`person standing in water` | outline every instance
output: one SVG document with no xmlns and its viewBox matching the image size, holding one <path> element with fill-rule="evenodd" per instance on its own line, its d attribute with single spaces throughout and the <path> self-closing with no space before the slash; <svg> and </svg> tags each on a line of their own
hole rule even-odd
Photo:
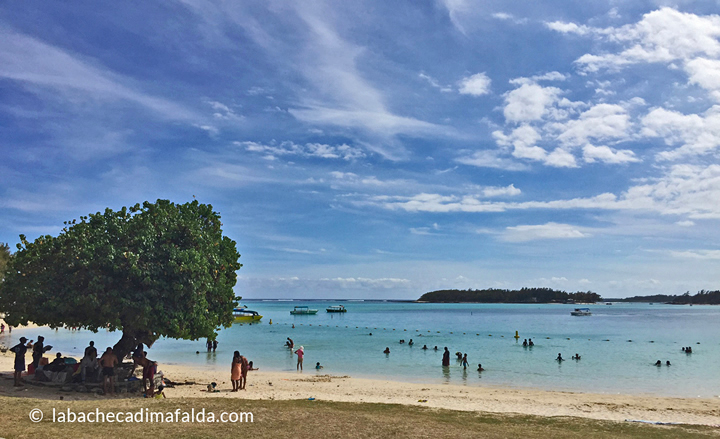
<svg viewBox="0 0 720 439">
<path fill-rule="evenodd" d="M 468 364 L 469 365 L 467 357 L 467 353 L 465 353 L 462 359 L 462 363 L 463 369 L 467 369 Z"/>
<path fill-rule="evenodd" d="M 297 364 L 296 369 L 302 371 L 303 369 L 304 349 L 305 348 L 301 345 L 299 349 L 295 351 L 295 355 L 296 353 L 298 357 L 297 361 Z"/>
<path fill-rule="evenodd" d="M 447 347 L 445 347 L 442 359 L 442 366 L 445 367 L 449 366 L 450 364 L 450 353 Z"/>
</svg>

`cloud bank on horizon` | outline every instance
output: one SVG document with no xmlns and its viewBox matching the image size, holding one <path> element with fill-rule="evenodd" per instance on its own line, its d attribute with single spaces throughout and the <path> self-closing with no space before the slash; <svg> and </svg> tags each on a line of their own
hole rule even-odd
<svg viewBox="0 0 720 439">
<path fill-rule="evenodd" d="M 237 289 L 244 297 L 305 297 L 416 298 L 430 289 L 543 286 L 569 290 L 592 290 L 609 297 L 719 289 L 720 153 L 720 17 L 711 3 L 685 2 L 674 8 L 659 2 L 595 2 L 581 7 L 549 1 L 515 3 L 442 0 L 434 2 L 322 2 L 176 0 L 126 6 L 122 4 L 55 4 L 32 0 L 0 9 L 0 242 L 18 243 L 18 235 L 58 234 L 64 221 L 92 212 L 159 198 L 210 203 L 223 215 L 225 232 L 238 242 L 243 264 Z"/>
</svg>

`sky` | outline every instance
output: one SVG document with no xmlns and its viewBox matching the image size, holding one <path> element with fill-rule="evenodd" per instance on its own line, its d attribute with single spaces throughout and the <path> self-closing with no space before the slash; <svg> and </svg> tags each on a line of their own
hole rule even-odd
<svg viewBox="0 0 720 439">
<path fill-rule="evenodd" d="M 606 298 L 720 289 L 720 4 L 716 1 L 390 1 L 241 1 L 179 0 L 131 2 L 52 2 L 29 0 L 0 4 L 0 241 L 16 245 L 20 236 L 58 235 L 65 221 L 90 213 L 161 199 L 210 203 L 222 217 L 225 234 L 236 241 L 244 267 L 238 272 L 237 294 L 247 298 L 348 298 L 413 299 L 435 289 L 548 287 L 569 291 L 594 291 Z"/>
</svg>

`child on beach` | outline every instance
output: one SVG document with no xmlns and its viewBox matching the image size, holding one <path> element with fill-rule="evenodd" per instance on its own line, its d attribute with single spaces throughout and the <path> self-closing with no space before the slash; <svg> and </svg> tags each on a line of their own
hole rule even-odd
<svg viewBox="0 0 720 439">
<path fill-rule="evenodd" d="M 324 367 L 320 365 L 320 362 L 317 362 L 316 364 L 316 368 L 315 366 L 316 370 L 324 369 L 322 368 Z"/>
<path fill-rule="evenodd" d="M 236 392 L 240 389 L 241 369 L 241 357 L 239 351 L 235 351 L 232 361 L 231 368 L 231 382 L 233 387 L 231 392 Z"/>
</svg>

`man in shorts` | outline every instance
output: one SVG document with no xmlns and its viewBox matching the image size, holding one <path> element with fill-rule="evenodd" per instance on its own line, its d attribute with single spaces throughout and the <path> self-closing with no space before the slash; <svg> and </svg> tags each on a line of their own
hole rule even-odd
<svg viewBox="0 0 720 439">
<path fill-rule="evenodd" d="M 104 380 L 103 385 L 104 393 L 114 395 L 114 368 L 118 363 L 117 356 L 113 352 L 111 347 L 108 347 L 105 352 L 101 357 L 99 361 L 101 367 Z"/>
<path fill-rule="evenodd" d="M 23 385 L 21 376 L 23 371 L 25 371 L 25 355 L 27 351 L 26 342 L 27 344 L 27 340 L 24 336 L 19 338 L 20 343 L 10 349 L 15 353 L 14 368 L 14 386 L 19 387 Z"/>
</svg>

